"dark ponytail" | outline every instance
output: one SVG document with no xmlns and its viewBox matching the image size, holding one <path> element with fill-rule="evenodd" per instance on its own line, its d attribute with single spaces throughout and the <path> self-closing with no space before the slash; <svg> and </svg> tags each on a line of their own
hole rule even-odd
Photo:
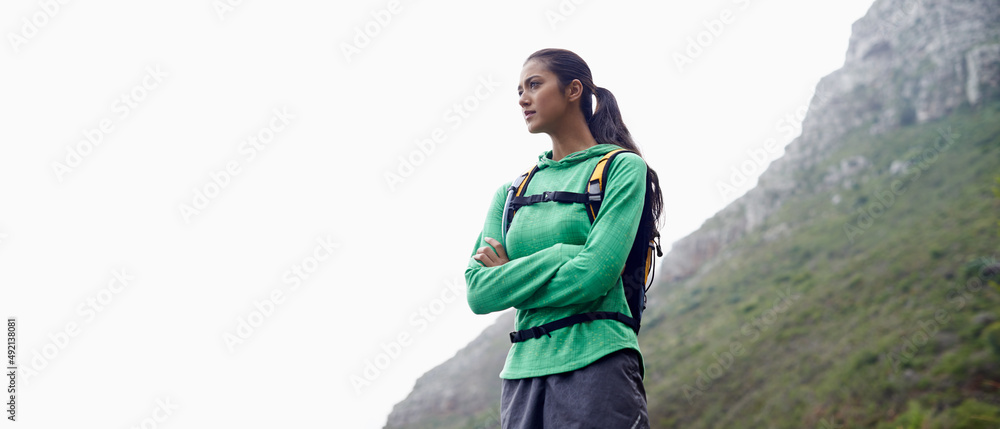
<svg viewBox="0 0 1000 429">
<path fill-rule="evenodd" d="M 560 92 L 574 80 L 578 80 L 584 85 L 580 105 L 592 135 L 599 144 L 613 144 L 632 151 L 642 157 L 642 154 L 624 123 L 615 97 L 610 91 L 594 84 L 591 71 L 586 62 L 576 54 L 568 50 L 551 48 L 537 51 L 529 56 L 525 62 L 535 60 L 547 66 L 548 70 L 557 76 L 559 83 Z M 646 198 L 652 211 L 651 218 L 656 230 L 662 210 L 662 197 L 657 173 L 647 164 L 647 183 Z M 596 100 L 596 109 L 592 107 L 592 95 Z"/>
<path fill-rule="evenodd" d="M 600 143 L 616 144 L 640 153 L 622 119 L 616 99 L 610 91 L 604 88 L 594 86 L 592 90 L 597 101 L 597 106 L 592 115 L 585 112 L 590 130 L 595 139 Z"/>
</svg>

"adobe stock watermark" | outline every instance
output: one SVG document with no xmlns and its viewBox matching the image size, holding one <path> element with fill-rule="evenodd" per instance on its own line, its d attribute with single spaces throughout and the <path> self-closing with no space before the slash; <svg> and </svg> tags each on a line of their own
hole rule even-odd
<svg viewBox="0 0 1000 429">
<path fill-rule="evenodd" d="M 727 27 L 735 22 L 739 14 L 750 7 L 750 0 L 730 0 L 737 8 L 723 8 L 716 18 L 702 21 L 703 30 L 699 31 L 697 35 L 686 37 L 687 43 L 681 51 L 676 51 L 671 55 L 678 72 L 684 72 L 686 66 L 692 64 L 724 34 Z"/>
<path fill-rule="evenodd" d="M 94 128 L 85 128 L 81 133 L 83 138 L 72 144 L 65 145 L 65 155 L 61 156 L 64 160 L 51 162 L 51 166 L 58 182 L 62 183 L 66 175 L 78 168 L 88 156 L 94 152 L 115 129 L 116 124 L 127 119 L 138 106 L 148 98 L 151 93 L 158 88 L 168 74 L 164 72 L 158 63 L 145 68 L 146 74 L 134 85 L 128 90 L 122 93 L 110 106 L 111 113 L 98 121 Z"/>
<path fill-rule="evenodd" d="M 894 205 L 897 199 L 907 190 L 906 186 L 911 184 L 916 180 L 936 162 L 941 154 L 952 146 L 961 135 L 953 132 L 950 127 L 944 129 L 939 128 L 937 131 L 940 137 L 934 145 L 926 148 L 916 157 L 909 160 L 901 173 L 903 177 L 892 181 L 889 185 L 888 190 L 877 188 L 872 197 L 866 199 L 866 204 L 856 210 L 857 216 L 855 223 L 847 222 L 843 225 L 843 230 L 849 242 L 853 244 L 858 236 L 862 235 L 872 227 L 876 221 L 888 212 Z"/>
<path fill-rule="evenodd" d="M 695 397 L 703 395 L 712 387 L 714 381 L 718 379 L 728 372 L 735 360 L 747 352 L 747 346 L 757 342 L 761 337 L 763 333 L 768 331 L 777 321 L 779 315 L 786 312 L 794 302 L 801 298 L 801 294 L 793 294 L 789 285 L 785 291 L 777 291 L 778 298 L 774 300 L 773 305 L 769 308 L 760 312 L 755 316 L 740 326 L 740 334 L 748 338 L 746 344 L 741 341 L 731 341 L 729 347 L 721 353 L 713 353 L 714 360 L 705 366 L 697 368 L 695 384 L 684 384 L 682 389 L 689 404 L 693 403 Z"/>
<path fill-rule="evenodd" d="M 8 32 L 7 37 L 10 44 L 15 54 L 19 53 L 22 47 L 28 44 L 30 40 L 37 36 L 42 29 L 46 27 L 49 23 L 59 15 L 62 10 L 62 6 L 68 4 L 70 0 L 42 0 L 38 2 L 39 8 L 28 17 L 22 17 L 19 32 Z"/>
<path fill-rule="evenodd" d="M 568 20 L 570 16 L 577 12 L 577 6 L 579 6 L 586 2 L 586 0 L 558 0 L 554 7 L 546 10 L 545 15 L 552 31 L 557 31 L 557 25 Z"/>
<path fill-rule="evenodd" d="M 267 121 L 267 125 L 250 134 L 237 145 L 238 156 L 226 162 L 223 167 L 208 174 L 208 179 L 201 185 L 194 188 L 190 203 L 185 202 L 178 205 L 179 212 L 185 223 L 190 224 L 193 217 L 200 214 L 208 208 L 211 202 L 215 200 L 232 182 L 234 178 L 242 172 L 243 166 L 249 164 L 255 160 L 260 152 L 266 149 L 268 145 L 272 143 L 277 135 L 285 130 L 295 116 L 289 113 L 286 106 L 272 109 L 272 115 Z M 243 164 L 239 161 L 242 156 Z"/>
<path fill-rule="evenodd" d="M 997 272 L 986 273 L 987 269 L 1000 271 L 1000 266 L 982 266 L 975 276 L 968 279 L 963 287 L 951 287 L 946 293 L 945 297 L 952 306 L 951 311 L 947 307 L 937 308 L 933 311 L 933 316 L 918 320 L 916 324 L 908 324 L 916 328 L 911 334 L 900 336 L 896 350 L 885 353 L 883 356 L 894 374 L 898 374 L 904 364 L 913 359 L 922 347 L 928 344 L 933 337 L 951 321 L 952 311 L 960 311 L 973 300 L 974 296 L 988 286 L 990 280 L 996 278 Z"/>
<path fill-rule="evenodd" d="M 82 332 L 82 327 L 92 322 L 116 300 L 116 296 L 122 292 L 136 279 L 123 268 L 111 272 L 111 277 L 106 286 L 76 306 L 76 312 L 80 319 L 66 323 L 63 329 L 48 334 L 49 341 L 44 344 L 40 350 L 32 350 L 30 360 L 19 367 L 18 379 L 27 381 L 36 376 L 62 354 L 71 342 L 75 338 Z M 29 357 L 25 353 L 25 358 Z"/>
<path fill-rule="evenodd" d="M 392 21 L 394 16 L 402 12 L 402 7 L 399 0 L 389 0 L 385 7 L 375 9 L 370 12 L 371 18 L 367 20 L 363 23 L 354 27 L 354 35 L 347 41 L 341 42 L 340 47 L 342 53 L 347 63 L 351 63 L 355 55 L 361 54 L 363 49 L 370 45 L 376 37 L 380 35 L 383 31 Z"/>
<path fill-rule="evenodd" d="M 407 347 L 411 346 L 415 336 L 427 330 L 431 323 L 443 314 L 447 308 L 465 294 L 465 281 L 463 277 L 445 281 L 445 286 L 436 297 L 409 314 L 408 323 L 409 327 L 402 329 L 389 343 L 381 342 L 379 347 L 380 351 L 373 356 L 366 359 L 359 373 L 351 374 L 349 380 L 356 394 L 360 395 L 365 387 L 369 386 L 381 376 L 383 372 L 389 369 L 394 361 L 400 357 Z"/>
<path fill-rule="evenodd" d="M 753 184 L 750 179 L 756 175 L 762 173 L 769 163 L 771 158 L 779 154 L 783 147 L 780 142 L 788 142 L 801 133 L 802 129 L 802 123 L 807 115 L 809 106 L 813 99 L 828 100 L 830 96 L 826 92 L 824 87 L 818 85 L 811 92 L 809 99 L 805 104 L 797 106 L 794 110 L 787 112 L 775 122 L 773 129 L 778 137 L 768 137 L 761 145 L 746 150 L 747 157 L 737 166 L 732 167 L 727 181 L 716 181 L 716 188 L 722 200 L 726 201 L 750 189 Z"/>
<path fill-rule="evenodd" d="M 7 395 L 4 413 L 8 414 L 7 419 L 16 422 L 17 415 L 18 395 L 18 384 L 17 380 L 18 358 L 17 353 L 18 349 L 17 342 L 18 337 L 17 322 L 17 317 L 11 316 L 7 318 L 6 346 L 7 350 L 5 359 L 6 363 L 6 378 L 5 382 Z"/>
<path fill-rule="evenodd" d="M 244 316 L 237 317 L 234 329 L 223 331 L 222 338 L 223 342 L 230 353 L 235 353 L 237 347 L 249 340 L 265 321 L 274 316 L 275 312 L 280 305 L 286 302 L 287 295 L 297 291 L 320 267 L 325 262 L 329 259 L 340 245 L 332 240 L 330 236 L 316 238 L 316 244 L 309 255 L 283 273 L 281 285 L 276 286 L 261 300 L 254 300 L 251 309 L 245 312 Z"/>
<path fill-rule="evenodd" d="M 907 18 L 914 16 L 918 8 L 922 6 L 922 0 L 905 0 L 893 3 L 899 3 L 900 7 L 891 9 L 887 15 L 879 16 L 873 20 L 875 25 L 877 26 L 875 30 L 878 35 L 883 38 L 887 38 L 899 32 L 901 26 Z"/>
<path fill-rule="evenodd" d="M 216 13 L 219 20 L 223 22 L 226 18 L 226 15 L 235 11 L 235 9 L 243 4 L 245 0 L 213 0 L 211 5 Z"/>
<path fill-rule="evenodd" d="M 428 137 L 419 138 L 414 141 L 414 147 L 409 150 L 406 156 L 398 156 L 395 169 L 384 172 L 384 177 L 390 191 L 395 192 L 398 186 L 411 176 L 419 166 L 423 164 L 429 156 L 435 152 L 439 146 L 446 142 L 449 137 L 448 130 L 444 127 L 439 126 L 431 130 Z M 485 77 L 479 76 L 479 83 L 472 92 L 461 100 L 445 110 L 442 116 L 442 120 L 451 125 L 450 130 L 454 131 L 493 94 L 501 84 L 493 79 L 491 74 Z"/>
<path fill-rule="evenodd" d="M 489 408 L 484 420 L 471 427 L 471 429 L 494 429 L 502 426 L 502 422 L 501 411 L 499 405 L 496 405 Z"/>
<path fill-rule="evenodd" d="M 170 397 L 164 398 L 157 398 L 149 417 L 144 418 L 137 424 L 130 426 L 130 429 L 157 429 L 177 410 L 178 405 L 172 402 Z"/>
</svg>

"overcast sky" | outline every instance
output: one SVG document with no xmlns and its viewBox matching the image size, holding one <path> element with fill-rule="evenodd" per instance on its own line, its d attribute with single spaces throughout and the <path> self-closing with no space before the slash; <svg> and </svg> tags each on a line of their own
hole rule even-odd
<svg viewBox="0 0 1000 429">
<path fill-rule="evenodd" d="M 872 0 L 832 2 L 725 0 L 674 2 L 519 1 L 498 3 L 448 1 L 280 2 L 216 0 L 170 2 L 19 0 L 0 3 L 0 26 L 6 43 L 0 54 L 0 313 L 17 319 L 19 423 L 27 427 L 130 427 L 153 421 L 160 427 L 382 427 L 393 404 L 405 398 L 417 377 L 452 356 L 497 317 L 473 315 L 465 302 L 463 273 L 493 192 L 552 148 L 548 136 L 527 134 L 517 101 L 516 80 L 525 57 L 539 48 L 560 47 L 575 51 L 590 63 L 596 84 L 612 91 L 650 166 L 659 172 L 665 205 L 664 245 L 683 237 L 746 190 L 794 136 L 818 79 L 842 66 L 852 23 L 864 14 Z M 744 164 L 754 170 L 746 182 L 734 181 L 733 170 Z M 770 138 L 779 143 L 763 160 L 758 154 Z"/>
</svg>

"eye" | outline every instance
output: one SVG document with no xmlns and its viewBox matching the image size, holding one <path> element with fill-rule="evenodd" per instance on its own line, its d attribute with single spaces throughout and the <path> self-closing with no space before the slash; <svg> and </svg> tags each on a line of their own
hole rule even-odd
<svg viewBox="0 0 1000 429">
<path fill-rule="evenodd" d="M 530 81 L 528 85 L 529 89 L 535 89 L 536 86 L 541 84 L 540 82 L 536 81 Z M 518 92 L 518 96 L 524 95 L 523 94 L 523 90 L 519 89 Z"/>
</svg>

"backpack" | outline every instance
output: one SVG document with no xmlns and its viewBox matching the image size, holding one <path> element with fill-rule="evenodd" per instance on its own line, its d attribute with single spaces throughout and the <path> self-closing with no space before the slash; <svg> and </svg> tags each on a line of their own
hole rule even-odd
<svg viewBox="0 0 1000 429">
<path fill-rule="evenodd" d="M 510 333 L 510 342 L 515 343 L 547 335 L 552 331 L 588 321 L 606 319 L 617 320 L 629 326 L 638 335 L 642 313 L 646 306 L 647 279 L 652 280 L 656 256 L 663 256 L 658 241 L 659 235 L 652 217 L 651 207 L 652 184 L 647 180 L 646 193 L 638 230 L 621 275 L 626 299 L 631 315 L 614 312 L 592 312 L 573 315 L 535 327 Z M 501 226 L 504 238 L 517 209 L 526 206 L 542 202 L 581 203 L 586 205 L 586 211 L 591 222 L 595 220 L 604 196 L 605 182 L 612 161 L 618 154 L 626 152 L 635 153 L 626 149 L 616 149 L 604 155 L 596 165 L 591 177 L 584 187 L 585 193 L 578 193 L 558 191 L 527 196 L 523 195 L 531 178 L 538 169 L 537 164 L 513 181 L 509 189 Z"/>
</svg>

